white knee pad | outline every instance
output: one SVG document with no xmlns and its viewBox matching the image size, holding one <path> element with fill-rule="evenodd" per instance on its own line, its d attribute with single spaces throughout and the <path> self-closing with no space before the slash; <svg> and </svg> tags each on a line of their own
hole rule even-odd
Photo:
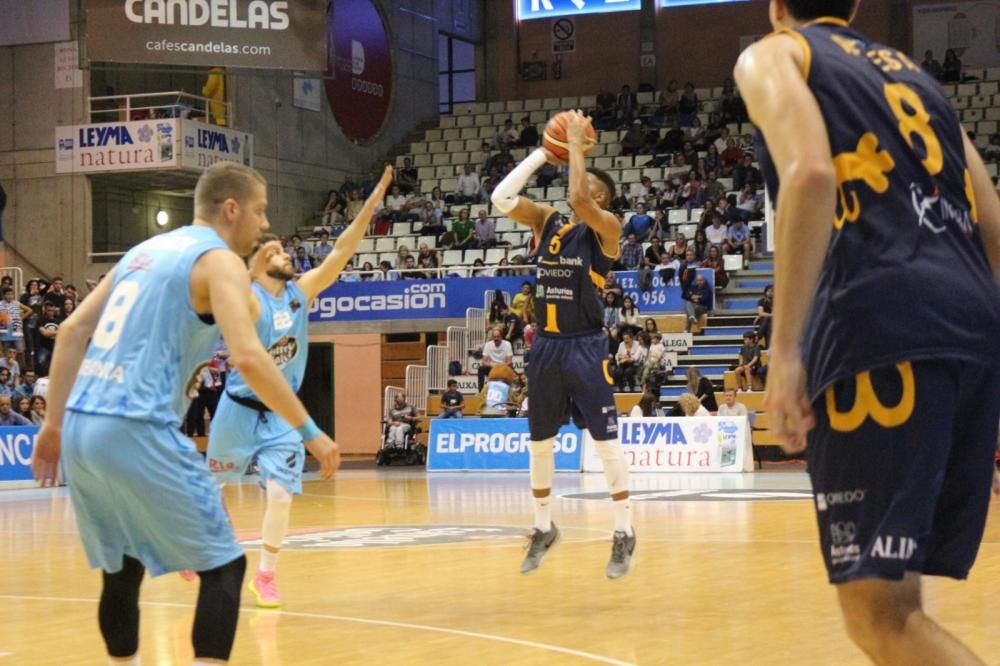
<svg viewBox="0 0 1000 666">
<path fill-rule="evenodd" d="M 287 509 L 291 504 L 293 496 L 280 484 L 272 479 L 268 479 L 266 487 L 266 496 L 268 506 L 281 509 Z"/>
<path fill-rule="evenodd" d="M 618 438 L 601 441 L 595 441 L 596 448 L 602 461 L 609 492 L 612 495 L 627 491 L 629 487 L 628 469 L 624 457 L 623 450 Z"/>
<path fill-rule="evenodd" d="M 530 475 L 531 487 L 538 490 L 551 488 L 554 474 L 554 438 L 550 438 L 540 441 L 534 441 L 529 442 L 530 458 Z"/>
</svg>

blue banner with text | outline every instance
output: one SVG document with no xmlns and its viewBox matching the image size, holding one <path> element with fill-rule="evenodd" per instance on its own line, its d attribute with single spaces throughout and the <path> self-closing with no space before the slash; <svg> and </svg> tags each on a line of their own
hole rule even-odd
<svg viewBox="0 0 1000 666">
<path fill-rule="evenodd" d="M 642 9 L 642 0 L 517 0 L 517 20 L 524 20 L 616 12 Z"/>
<path fill-rule="evenodd" d="M 525 471 L 529 469 L 529 449 L 530 437 L 526 418 L 482 418 L 448 419 L 435 418 L 431 422 L 427 467 L 427 471 L 457 471 L 470 470 Z M 573 425 L 565 425 L 558 433 L 555 440 L 555 470 L 560 471 L 581 471 L 584 433 Z"/>
<path fill-rule="evenodd" d="M 31 481 L 33 478 L 30 464 L 31 458 L 39 428 L 34 426 L 12 426 L 8 427 L 0 427 L 0 482 L 19 481 Z"/>
</svg>

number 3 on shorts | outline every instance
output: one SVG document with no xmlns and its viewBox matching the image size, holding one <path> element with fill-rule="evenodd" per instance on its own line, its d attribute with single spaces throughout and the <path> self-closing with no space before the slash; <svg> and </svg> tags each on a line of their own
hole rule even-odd
<svg viewBox="0 0 1000 666">
<path fill-rule="evenodd" d="M 117 285 L 110 296 L 92 339 L 93 344 L 100 349 L 110 349 L 116 344 L 123 330 L 126 317 L 133 306 L 139 293 L 139 284 L 132 281 L 123 281 Z"/>
</svg>

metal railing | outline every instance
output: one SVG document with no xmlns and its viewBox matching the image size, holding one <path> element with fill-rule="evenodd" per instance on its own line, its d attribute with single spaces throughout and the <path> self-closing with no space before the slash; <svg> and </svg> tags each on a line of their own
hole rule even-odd
<svg viewBox="0 0 1000 666">
<path fill-rule="evenodd" d="M 447 390 L 449 355 L 449 348 L 444 345 L 436 345 L 427 347 L 427 389 L 430 391 L 442 391 Z"/>
<path fill-rule="evenodd" d="M 480 349 L 485 345 L 486 339 L 486 328 L 485 326 L 487 310 L 480 308 L 468 308 L 466 311 L 466 318 L 467 340 L 468 349 Z"/>
<path fill-rule="evenodd" d="M 426 365 L 410 365 L 406 367 L 405 376 L 405 389 L 407 401 L 417 410 L 426 413 L 428 390 L 427 381 L 428 369 Z"/>
<path fill-rule="evenodd" d="M 230 102 L 223 102 L 209 98 L 180 91 L 162 92 L 89 97 L 87 114 L 91 122 L 120 122 L 153 118 L 191 118 L 215 125 L 211 111 L 213 105 L 224 105 L 223 125 L 233 126 L 234 122 L 232 106 Z"/>
<path fill-rule="evenodd" d="M 468 343 L 468 328 L 459 326 L 449 326 L 446 330 L 446 342 L 448 349 L 448 361 L 459 361 L 464 368 L 466 362 L 469 348 Z"/>
<path fill-rule="evenodd" d="M 484 292 L 484 309 L 489 312 L 496 298 L 496 290 Z M 502 290 L 500 293 L 504 303 L 510 305 L 512 301 L 510 293 Z"/>
</svg>

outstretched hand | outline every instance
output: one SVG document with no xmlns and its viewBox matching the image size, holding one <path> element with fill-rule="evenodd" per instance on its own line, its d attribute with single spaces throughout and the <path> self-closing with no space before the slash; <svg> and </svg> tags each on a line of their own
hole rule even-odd
<svg viewBox="0 0 1000 666">
<path fill-rule="evenodd" d="M 567 141 L 570 143 L 576 143 L 586 146 L 594 141 L 588 136 L 587 129 L 591 125 L 592 119 L 579 110 L 570 111 L 570 117 L 566 129 Z"/>
</svg>

